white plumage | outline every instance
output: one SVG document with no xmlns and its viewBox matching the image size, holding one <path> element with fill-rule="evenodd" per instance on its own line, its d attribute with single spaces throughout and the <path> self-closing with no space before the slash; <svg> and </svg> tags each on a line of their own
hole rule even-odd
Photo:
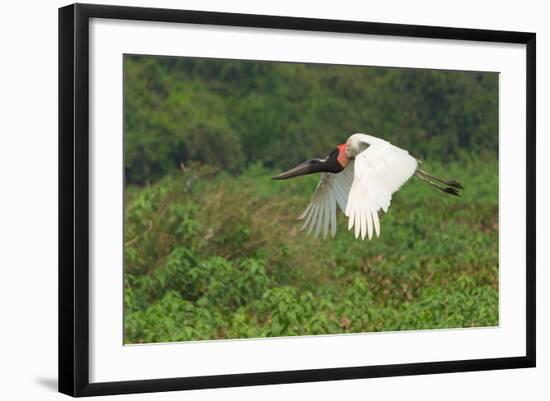
<svg viewBox="0 0 550 401">
<path fill-rule="evenodd" d="M 371 239 L 374 233 L 380 236 L 380 223 L 378 213 L 381 209 L 386 213 L 391 203 L 392 194 L 398 190 L 415 172 L 417 168 L 417 160 L 406 151 L 393 145 L 386 141 L 369 135 L 357 133 L 350 136 L 346 142 L 346 154 L 350 161 L 341 173 L 322 173 L 321 178 L 308 206 L 300 218 L 305 220 L 302 227 L 309 234 L 313 233 L 317 237 L 322 233 L 323 238 L 327 238 L 329 231 L 334 238 L 336 231 L 336 212 L 337 206 L 343 211 L 348 218 L 348 230 L 354 229 L 355 237 L 363 239 L 367 237 Z"/>
</svg>

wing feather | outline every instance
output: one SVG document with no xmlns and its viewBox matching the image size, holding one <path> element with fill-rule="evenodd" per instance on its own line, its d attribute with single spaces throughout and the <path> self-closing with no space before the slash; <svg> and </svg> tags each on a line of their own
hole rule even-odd
<svg viewBox="0 0 550 401">
<path fill-rule="evenodd" d="M 314 237 L 318 239 L 321 230 L 323 217 L 324 215 L 324 199 L 321 199 L 320 201 L 318 214 L 315 223 Z"/>
<path fill-rule="evenodd" d="M 372 213 L 372 209 L 363 208 L 362 212 L 366 215 L 367 224 L 368 232 L 368 236 L 369 240 L 372 239 L 373 229 Z M 364 240 L 364 235 L 363 238 Z"/>
<path fill-rule="evenodd" d="M 299 219 L 304 219 L 306 217 L 313 206 L 313 205 L 311 202 L 306 209 L 298 218 Z"/>
<path fill-rule="evenodd" d="M 377 141 L 356 156 L 354 166 L 354 176 L 345 213 L 348 218 L 348 229 L 355 227 L 355 237 L 358 238 L 360 233 L 362 240 L 368 235 L 369 240 L 372 239 L 373 234 L 380 235 L 380 223 L 378 213 L 381 208 L 386 213 L 391 203 L 392 194 L 398 190 L 414 173 L 417 167 L 417 161 L 404 150 L 392 145 L 385 141 Z M 358 214 L 361 218 L 357 218 Z"/>
<path fill-rule="evenodd" d="M 360 218 L 361 226 L 361 231 L 360 229 L 361 234 L 361 238 L 364 239 L 366 235 L 367 231 L 368 216 L 366 214 L 364 209 L 361 209 L 359 215 L 360 213 L 361 219 Z"/>
<path fill-rule="evenodd" d="M 355 215 L 355 227 L 358 234 L 360 237 L 362 234 L 362 227 L 364 219 L 364 217 L 362 214 L 360 208 L 357 213 Z"/>
<path fill-rule="evenodd" d="M 347 201 L 347 192 L 350 192 L 348 187 L 347 190 L 342 187 L 345 185 L 342 181 L 343 180 L 334 180 L 334 193 L 336 200 L 338 204 L 342 210 L 345 209 L 345 205 Z"/>
<path fill-rule="evenodd" d="M 330 219 L 330 212 L 331 208 L 330 205 L 332 202 L 333 198 L 331 197 L 325 197 L 324 201 L 325 207 L 324 205 L 324 210 L 323 231 L 323 239 L 326 239 L 327 235 L 328 235 Z"/>
<path fill-rule="evenodd" d="M 330 215 L 331 221 L 331 235 L 334 239 L 336 232 L 337 225 L 336 214 L 336 200 L 332 200 L 331 203 Z"/>
<path fill-rule="evenodd" d="M 353 167 L 353 162 L 350 162 L 346 168 L 341 172 L 337 174 L 327 173 L 323 173 L 309 204 L 299 218 L 304 219 L 304 223 L 301 229 L 306 231 L 308 235 L 311 234 L 318 238 L 321 233 L 324 239 L 327 237 L 329 232 L 333 238 L 337 230 L 337 220 L 336 218 L 337 206 L 344 212 L 347 205 L 349 192 L 352 185 L 354 172 Z"/>
<path fill-rule="evenodd" d="M 378 212 L 373 210 L 372 213 L 373 220 L 374 226 L 374 230 L 378 238 L 380 235 L 380 224 L 378 214 Z"/>
<path fill-rule="evenodd" d="M 302 227 L 300 228 L 303 230 L 307 228 L 309 226 L 315 212 L 317 205 L 313 204 L 310 204 L 307 209 L 307 213 L 304 214 L 306 214 L 304 223 Z"/>
<path fill-rule="evenodd" d="M 315 224 L 319 210 L 320 205 L 319 204 L 315 204 L 313 208 L 314 209 L 312 213 L 311 218 L 308 224 L 309 225 L 307 233 L 310 234 L 311 234 Z"/>
</svg>

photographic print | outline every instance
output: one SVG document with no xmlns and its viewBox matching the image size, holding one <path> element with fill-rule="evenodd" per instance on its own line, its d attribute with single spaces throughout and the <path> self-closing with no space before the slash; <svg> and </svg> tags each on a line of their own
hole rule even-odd
<svg viewBox="0 0 550 401">
<path fill-rule="evenodd" d="M 494 72 L 462 71 L 155 56 L 125 54 L 124 59 L 124 344 L 462 328 L 499 326 L 499 214 L 498 123 L 499 75 Z"/>
<path fill-rule="evenodd" d="M 184 10 L 76 4 L 59 9 L 59 391 L 72 397 L 354 379 L 534 367 L 536 363 L 536 33 L 259 15 Z"/>
</svg>

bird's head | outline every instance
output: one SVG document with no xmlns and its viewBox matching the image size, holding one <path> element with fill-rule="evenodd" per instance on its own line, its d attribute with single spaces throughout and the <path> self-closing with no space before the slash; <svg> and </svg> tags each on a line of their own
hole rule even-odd
<svg viewBox="0 0 550 401">
<path fill-rule="evenodd" d="M 306 161 L 293 168 L 274 177 L 271 179 L 278 180 L 286 179 L 308 174 L 324 172 L 337 173 L 342 172 L 349 162 L 346 150 L 346 144 L 342 144 L 337 147 L 324 159 L 315 158 Z"/>
</svg>

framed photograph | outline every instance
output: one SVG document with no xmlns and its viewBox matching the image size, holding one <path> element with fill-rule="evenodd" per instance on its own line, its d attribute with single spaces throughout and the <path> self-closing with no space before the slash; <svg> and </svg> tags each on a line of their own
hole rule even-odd
<svg viewBox="0 0 550 401">
<path fill-rule="evenodd" d="M 74 396 L 84 396 L 531 367 L 535 366 L 535 33 L 192 11 L 77 4 L 59 9 L 59 391 Z"/>
</svg>

